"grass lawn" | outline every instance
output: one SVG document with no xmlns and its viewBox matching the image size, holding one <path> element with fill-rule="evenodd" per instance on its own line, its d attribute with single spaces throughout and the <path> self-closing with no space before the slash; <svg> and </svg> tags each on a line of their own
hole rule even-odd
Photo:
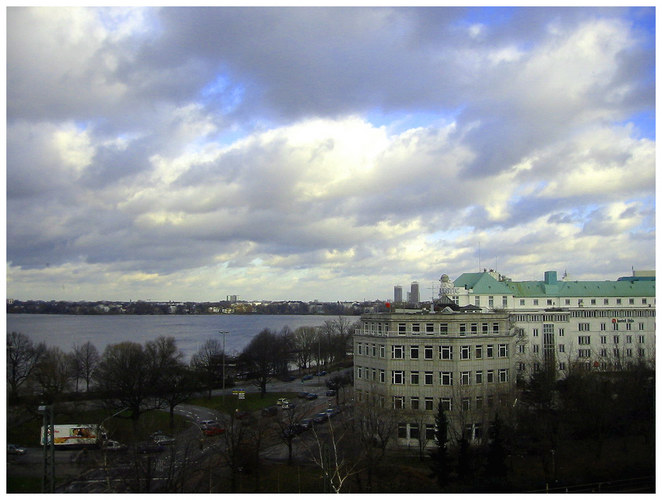
<svg viewBox="0 0 662 500">
<path fill-rule="evenodd" d="M 229 414 L 238 409 L 241 411 L 256 411 L 269 406 L 274 406 L 279 398 L 286 398 L 293 402 L 297 399 L 297 392 L 279 392 L 271 393 L 267 392 L 262 399 L 259 393 L 251 393 L 245 392 L 245 399 L 239 399 L 237 395 L 215 396 L 209 399 L 203 397 L 191 399 L 187 403 L 193 405 L 204 407 L 220 411 Z"/>
</svg>

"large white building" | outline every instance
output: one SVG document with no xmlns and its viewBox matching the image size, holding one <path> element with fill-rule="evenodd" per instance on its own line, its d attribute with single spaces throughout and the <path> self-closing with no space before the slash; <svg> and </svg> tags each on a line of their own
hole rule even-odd
<svg viewBox="0 0 662 500">
<path fill-rule="evenodd" d="M 586 281 L 558 280 L 556 271 L 545 272 L 543 281 L 516 282 L 490 270 L 479 273 L 464 273 L 453 282 L 445 274 L 441 278 L 441 288 L 434 309 L 404 310 L 363 315 L 354 339 L 355 402 L 392 410 L 398 422 L 398 440 L 400 444 L 412 445 L 420 440 L 431 442 L 437 405 L 440 401 L 448 412 L 452 436 L 480 440 L 496 412 L 512 407 L 516 397 L 515 384 L 518 378 L 525 379 L 545 366 L 554 368 L 561 378 L 574 369 L 611 370 L 637 363 L 654 363 L 655 345 L 655 272 L 640 273 L 613 281 Z"/>
</svg>

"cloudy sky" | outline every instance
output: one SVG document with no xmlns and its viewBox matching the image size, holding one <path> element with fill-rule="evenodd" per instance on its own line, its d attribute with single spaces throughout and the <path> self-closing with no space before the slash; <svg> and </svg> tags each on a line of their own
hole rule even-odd
<svg viewBox="0 0 662 500">
<path fill-rule="evenodd" d="M 240 299 L 353 300 L 390 298 L 394 285 L 420 281 L 424 297 L 443 272 L 454 279 L 462 273 L 492 267 L 516 280 L 539 280 L 546 270 L 566 271 L 573 279 L 613 279 L 655 266 L 655 16 L 653 8 L 229 8 L 170 8 L 8 8 L 7 13 L 7 297 L 19 299 L 110 300 L 218 300 L 235 293 Z"/>
</svg>

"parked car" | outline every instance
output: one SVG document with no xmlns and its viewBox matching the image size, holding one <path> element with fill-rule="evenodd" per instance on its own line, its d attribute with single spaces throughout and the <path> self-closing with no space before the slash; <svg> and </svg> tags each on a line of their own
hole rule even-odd
<svg viewBox="0 0 662 500">
<path fill-rule="evenodd" d="M 298 425 L 305 431 L 311 428 L 313 424 L 313 420 L 309 418 L 307 418 L 299 421 Z"/>
<path fill-rule="evenodd" d="M 291 410 L 295 408 L 296 407 L 296 403 L 290 402 L 288 401 L 282 405 L 282 409 L 285 410 Z"/>
<path fill-rule="evenodd" d="M 269 407 L 263 408 L 261 412 L 263 416 L 273 416 L 277 415 L 278 411 L 278 407 L 276 406 L 271 406 Z"/>
<path fill-rule="evenodd" d="M 153 437 L 154 442 L 157 444 L 165 446 L 166 445 L 172 445 L 175 443 L 175 439 L 173 437 L 163 434 L 158 434 Z"/>
<path fill-rule="evenodd" d="M 327 374 L 328 373 L 324 370 L 318 372 L 314 375 L 319 376 L 326 376 Z"/>
<path fill-rule="evenodd" d="M 287 375 L 280 377 L 280 380 L 284 382 L 290 382 L 295 380 L 295 377 L 290 375 Z"/>
<path fill-rule="evenodd" d="M 322 423 L 328 420 L 329 416 L 326 412 L 322 412 L 320 413 L 319 413 L 313 417 L 313 422 L 316 423 Z"/>
<path fill-rule="evenodd" d="M 308 394 L 307 392 L 301 392 L 299 393 L 298 393 L 297 397 L 301 399 L 306 399 Z"/>
<path fill-rule="evenodd" d="M 336 391 L 332 389 L 326 391 L 326 396 L 334 396 L 336 395 Z"/>
<path fill-rule="evenodd" d="M 341 412 L 339 408 L 328 408 L 325 412 L 329 417 L 333 417 Z"/>
<path fill-rule="evenodd" d="M 287 398 L 279 398 L 276 403 L 279 406 L 281 406 L 288 403 L 289 402 Z"/>
<path fill-rule="evenodd" d="M 23 448 L 13 444 L 8 444 L 7 447 L 7 453 L 11 455 L 24 455 L 27 451 Z"/>
<path fill-rule="evenodd" d="M 313 375 L 308 374 L 303 377 L 302 376 L 302 381 L 305 381 L 310 380 L 314 378 Z"/>
<path fill-rule="evenodd" d="M 120 443 L 118 441 L 112 440 L 108 440 L 103 443 L 102 448 L 103 450 L 117 452 L 124 451 L 128 450 L 128 446 Z"/>
<path fill-rule="evenodd" d="M 306 395 L 306 399 L 309 400 L 313 400 L 318 398 L 318 395 L 314 393 L 309 393 Z"/>
<path fill-rule="evenodd" d="M 221 434 L 225 432 L 225 430 L 217 421 L 213 420 L 205 420 L 200 423 L 200 427 L 204 435 L 208 436 L 212 436 Z"/>
</svg>

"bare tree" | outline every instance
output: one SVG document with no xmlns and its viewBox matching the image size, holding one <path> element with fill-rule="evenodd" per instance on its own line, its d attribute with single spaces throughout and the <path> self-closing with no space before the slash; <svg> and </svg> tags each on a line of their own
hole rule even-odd
<svg viewBox="0 0 662 500">
<path fill-rule="evenodd" d="M 293 332 L 294 346 L 297 364 L 299 371 L 306 370 L 310 365 L 313 355 L 317 348 L 317 335 L 315 327 L 304 326 L 298 328 Z"/>
<path fill-rule="evenodd" d="M 80 345 L 75 344 L 73 347 L 74 365 L 75 390 L 78 391 L 78 383 L 81 378 L 85 382 L 86 386 L 86 391 L 89 391 L 93 373 L 100 360 L 100 356 L 97 349 L 90 341 Z"/>
<path fill-rule="evenodd" d="M 190 366 L 207 389 L 207 399 L 211 398 L 211 391 L 220 381 L 222 384 L 223 360 L 223 351 L 221 343 L 218 339 L 214 338 L 207 340 L 191 358 Z"/>
<path fill-rule="evenodd" d="M 63 393 L 67 388 L 72 377 L 72 355 L 65 353 L 58 347 L 49 347 L 41 357 L 35 368 L 34 372 L 35 378 L 40 387 L 43 394 L 47 394 L 52 398 Z"/>
<path fill-rule="evenodd" d="M 25 334 L 18 332 L 11 332 L 7 337 L 7 382 L 9 385 L 11 397 L 17 397 L 19 389 L 26 381 L 30 376 L 47 349 L 44 343 L 34 345 L 31 339 Z"/>
<path fill-rule="evenodd" d="M 339 430 L 334 427 L 331 418 L 324 426 L 324 432 L 313 427 L 314 443 L 309 449 L 311 459 L 320 469 L 322 474 L 330 488 L 336 493 L 341 493 L 346 482 L 351 476 L 358 474 L 361 470 L 361 462 L 360 449 L 357 445 L 348 426 L 341 426 Z"/>
</svg>

